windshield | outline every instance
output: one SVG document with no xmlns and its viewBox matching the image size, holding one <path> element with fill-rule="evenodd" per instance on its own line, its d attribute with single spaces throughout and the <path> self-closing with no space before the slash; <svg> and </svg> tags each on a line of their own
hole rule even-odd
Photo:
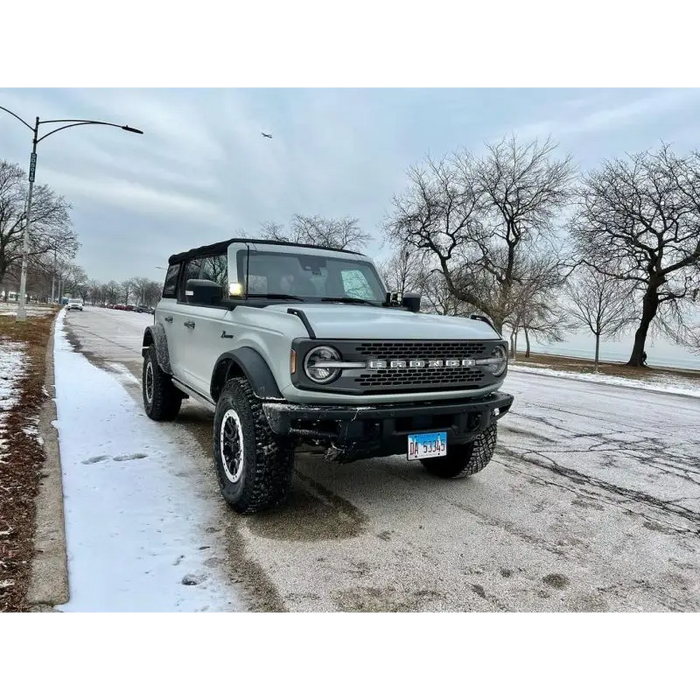
<svg viewBox="0 0 700 700">
<path fill-rule="evenodd" d="M 302 253 L 296 254 L 250 251 L 248 261 L 245 250 L 238 253 L 238 279 L 245 281 L 247 272 L 248 283 L 247 296 L 291 296 L 314 302 L 331 299 L 358 300 L 379 304 L 385 301 L 384 288 L 373 266 L 366 261 L 324 256 L 322 252 L 310 254 Z"/>
<path fill-rule="evenodd" d="M 83 302 L 79 299 L 69 299 L 69 304 L 80 303 L 82 303 Z"/>
</svg>

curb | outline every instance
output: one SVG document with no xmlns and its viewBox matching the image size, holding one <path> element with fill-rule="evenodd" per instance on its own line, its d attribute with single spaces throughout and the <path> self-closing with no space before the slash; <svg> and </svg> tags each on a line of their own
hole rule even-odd
<svg viewBox="0 0 700 700">
<path fill-rule="evenodd" d="M 31 567 L 27 604 L 33 612 L 55 612 L 54 607 L 69 601 L 69 590 L 63 492 L 58 431 L 54 423 L 57 419 L 54 363 L 53 359 L 56 323 L 60 312 L 54 318 L 46 354 L 46 368 L 45 387 L 48 395 L 41 408 L 39 416 L 39 433 L 44 441 L 45 462 L 40 473 L 41 478 L 36 504 L 36 518 L 34 540 L 35 553 Z"/>
</svg>

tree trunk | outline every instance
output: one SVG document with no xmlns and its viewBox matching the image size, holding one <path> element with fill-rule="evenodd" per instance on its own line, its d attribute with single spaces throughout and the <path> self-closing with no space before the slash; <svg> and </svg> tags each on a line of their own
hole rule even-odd
<svg viewBox="0 0 700 700">
<path fill-rule="evenodd" d="M 516 328 L 511 334 L 510 343 L 511 346 L 510 351 L 511 349 L 510 355 L 512 359 L 516 359 L 517 355 L 518 332 Z"/>
<path fill-rule="evenodd" d="M 599 358 L 600 338 L 600 334 L 595 334 L 595 358 L 594 365 L 595 365 L 594 369 L 597 374 L 599 367 Z"/>
<path fill-rule="evenodd" d="M 628 366 L 643 367 L 643 356 L 646 341 L 650 325 L 656 315 L 659 304 L 658 286 L 649 286 L 644 294 L 642 312 L 642 317 L 638 328 L 635 334 L 635 340 L 631 356 L 627 364 Z"/>
<path fill-rule="evenodd" d="M 492 322 L 493 326 L 497 332 L 501 335 L 502 335 L 503 327 L 503 319 L 495 316 L 492 316 Z"/>
<path fill-rule="evenodd" d="M 526 343 L 526 350 L 525 357 L 528 358 L 530 357 L 530 343 L 528 331 L 527 327 L 525 327 L 524 330 L 525 337 Z"/>
</svg>

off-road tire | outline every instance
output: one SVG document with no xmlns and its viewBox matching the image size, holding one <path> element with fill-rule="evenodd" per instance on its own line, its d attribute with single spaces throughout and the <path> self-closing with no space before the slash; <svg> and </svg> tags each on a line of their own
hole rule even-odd
<svg viewBox="0 0 700 700">
<path fill-rule="evenodd" d="M 155 346 L 149 346 L 144 360 L 142 374 L 142 395 L 145 411 L 148 417 L 155 421 L 170 421 L 175 419 L 179 412 L 184 395 L 172 383 L 171 377 L 160 368 L 157 359 Z M 149 385 L 153 394 L 149 397 Z M 151 375 L 149 379 L 149 366 Z"/>
<path fill-rule="evenodd" d="M 222 496 L 233 509 L 240 513 L 254 513 L 268 509 L 283 502 L 287 495 L 291 484 L 294 462 L 294 446 L 290 439 L 278 436 L 272 432 L 263 411 L 261 402 L 254 394 L 246 378 L 233 378 L 226 383 L 218 399 L 214 420 L 213 446 L 216 470 Z M 237 446 L 242 435 L 243 454 L 241 463 L 237 463 L 233 472 L 228 472 L 234 477 L 239 474 L 235 483 L 227 474 L 227 468 L 233 467 L 228 461 L 225 467 L 222 446 L 222 432 L 225 417 L 229 430 L 241 428 L 234 441 Z"/>
<path fill-rule="evenodd" d="M 450 446 L 447 456 L 420 460 L 427 472 L 435 476 L 448 479 L 456 479 L 471 476 L 483 470 L 489 463 L 493 455 L 497 440 L 497 425 L 495 421 L 486 431 L 482 433 L 472 442 L 462 445 Z"/>
</svg>

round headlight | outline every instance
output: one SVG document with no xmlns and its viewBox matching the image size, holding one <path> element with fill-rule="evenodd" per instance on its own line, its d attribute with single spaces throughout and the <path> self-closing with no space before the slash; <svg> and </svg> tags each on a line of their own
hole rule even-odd
<svg viewBox="0 0 700 700">
<path fill-rule="evenodd" d="M 304 371 L 309 378 L 316 383 L 325 384 L 333 381 L 340 376 L 341 368 L 331 366 L 339 362 L 341 358 L 337 350 L 331 347 L 325 346 L 320 346 L 310 351 L 306 356 L 304 362 Z"/>
<path fill-rule="evenodd" d="M 508 362 L 507 353 L 502 345 L 497 345 L 489 358 L 489 368 L 492 374 L 497 377 L 505 373 Z"/>
</svg>

